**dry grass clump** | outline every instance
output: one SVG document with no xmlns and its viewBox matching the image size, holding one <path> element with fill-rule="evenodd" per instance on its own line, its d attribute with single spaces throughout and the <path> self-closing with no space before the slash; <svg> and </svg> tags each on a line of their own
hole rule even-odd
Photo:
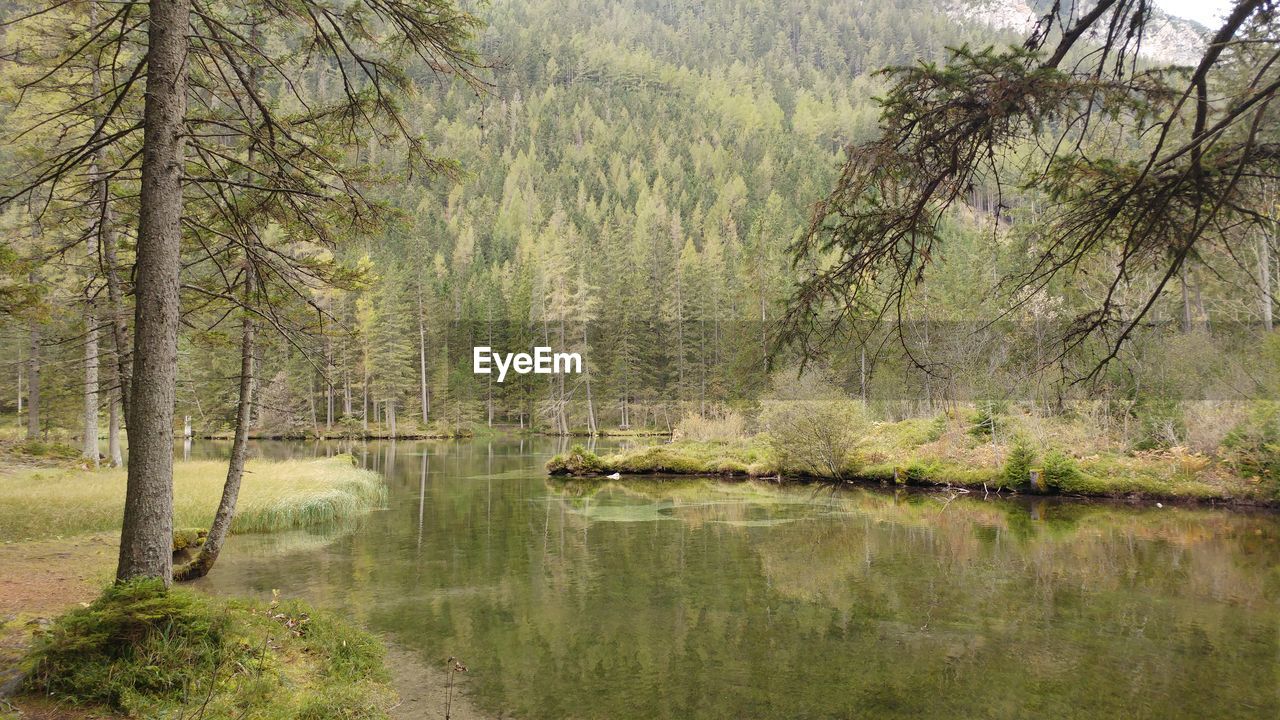
<svg viewBox="0 0 1280 720">
<path fill-rule="evenodd" d="M 728 442 L 742 440 L 749 436 L 746 419 L 740 414 L 731 409 L 719 415 L 706 416 L 696 413 L 689 413 L 677 424 L 673 432 L 673 440 L 685 440 L 697 442 Z"/>
<path fill-rule="evenodd" d="M 244 475 L 233 532 L 268 532 L 345 523 L 382 504 L 386 490 L 378 474 L 354 466 L 349 455 L 326 459 L 250 462 Z M 89 471 L 73 469 L 23 469 L 10 475 L 0 475 L 0 542 L 70 536 L 118 529 L 122 515 L 127 475 L 124 469 Z M 225 479 L 225 461 L 204 460 L 175 463 L 174 527 L 207 527 L 213 518 Z"/>
</svg>

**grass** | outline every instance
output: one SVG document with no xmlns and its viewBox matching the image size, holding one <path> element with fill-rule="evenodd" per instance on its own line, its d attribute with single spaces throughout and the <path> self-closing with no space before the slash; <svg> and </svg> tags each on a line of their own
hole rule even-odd
<svg viewBox="0 0 1280 720">
<path fill-rule="evenodd" d="M 759 476 L 775 474 L 778 469 L 766 448 L 747 441 L 726 442 L 704 441 L 678 441 L 673 443 L 648 446 L 612 455 L 599 456 L 575 445 L 568 453 L 556 455 L 546 465 L 549 474 L 585 476 L 607 474 L 614 472 L 640 474 L 722 475 Z"/>
<path fill-rule="evenodd" d="M 383 503 L 386 488 L 376 473 L 355 467 L 349 455 L 326 459 L 250 462 L 243 478 L 233 533 L 266 532 L 331 526 L 349 522 Z M 18 467 L 0 475 L 0 541 L 9 542 L 71 536 L 119 529 L 127 478 L 125 469 L 82 470 L 73 468 L 40 468 Z M 221 494 L 226 472 L 225 461 L 196 461 L 175 463 L 174 528 L 207 528 L 211 521 Z"/>
<path fill-rule="evenodd" d="M 856 442 L 849 465 L 841 474 L 844 479 L 908 484 L 1030 491 L 1027 472 L 1033 467 L 1045 473 L 1049 492 L 1074 495 L 1202 500 L 1231 500 L 1267 504 L 1278 501 L 1275 493 L 1266 482 L 1241 476 L 1226 462 L 1179 448 L 1147 452 L 1126 452 L 1084 441 L 1082 430 L 1065 419 L 1058 428 L 1037 417 L 1034 425 L 1021 426 L 1019 417 L 1002 417 L 997 429 L 1004 434 L 998 441 L 971 433 L 967 415 L 941 416 L 873 424 Z M 805 467 L 780 463 L 763 434 L 751 438 L 722 441 L 681 441 L 600 456 L 578 449 L 551 459 L 546 466 L 551 475 L 658 474 L 757 477 L 778 475 L 799 479 L 814 479 Z M 1054 444 L 1061 437 L 1070 441 Z"/>
<path fill-rule="evenodd" d="M 38 697 L 59 704 L 146 718 L 173 717 L 335 720 L 372 720 L 384 718 L 395 693 L 389 688 L 381 643 L 370 634 L 299 602 L 254 603 L 216 599 L 185 590 L 167 590 L 156 580 L 114 585 L 90 605 L 64 614 L 34 640 L 32 651 L 23 662 L 27 674 L 18 703 Z"/>
</svg>

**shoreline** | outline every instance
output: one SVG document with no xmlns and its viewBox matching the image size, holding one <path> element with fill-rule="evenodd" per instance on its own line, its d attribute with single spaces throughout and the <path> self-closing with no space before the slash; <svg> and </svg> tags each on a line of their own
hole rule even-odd
<svg viewBox="0 0 1280 720">
<path fill-rule="evenodd" d="M 1092 494 L 1030 491 L 991 487 L 984 492 L 983 488 L 954 483 L 899 484 L 872 476 L 853 476 L 836 480 L 826 477 L 798 474 L 755 476 L 739 473 L 692 472 L 687 473 L 619 470 L 621 477 L 616 479 L 602 473 L 576 474 L 557 472 L 548 474 L 548 478 L 562 482 L 626 483 L 629 479 L 677 482 L 688 480 L 704 480 L 729 483 L 759 482 L 794 487 L 825 486 L 842 489 L 857 489 L 934 496 L 952 492 L 958 497 L 1027 501 L 1045 500 L 1059 502 L 1084 504 L 1101 503 L 1115 505 L 1136 506 L 1158 502 L 1169 507 L 1207 508 L 1246 511 L 1280 512 L 1280 501 L 1254 498 L 1233 498 L 1155 495 L 1140 493 L 1116 494 Z"/>
<path fill-rule="evenodd" d="M 619 481 L 624 477 L 648 477 L 656 479 L 701 478 L 733 482 L 759 481 L 800 485 L 824 485 L 1006 497 L 1059 498 L 1069 501 L 1100 500 L 1130 504 L 1159 503 L 1207 507 L 1280 509 L 1280 496 L 1269 496 L 1259 482 L 1215 466 L 1202 478 L 1179 477 L 1176 458 L 1113 457 L 1097 458 L 1073 466 L 1073 475 L 1060 486 L 1047 484 L 1037 490 L 1029 476 L 1019 475 L 1020 481 L 1010 481 L 1003 468 L 995 466 L 964 466 L 960 461 L 906 454 L 896 463 L 882 461 L 853 467 L 835 477 L 779 467 L 755 448 L 708 443 L 694 444 L 677 442 L 628 452 L 599 456 L 578 446 L 547 461 L 546 470 L 550 477 Z M 1044 475 L 1044 470 L 1036 467 L 1030 472 Z M 1129 466 L 1121 468 L 1121 459 Z"/>
<path fill-rule="evenodd" d="M 363 441 L 386 440 L 466 440 L 490 437 L 510 437 L 527 436 L 553 438 L 671 438 L 673 431 L 659 430 L 638 432 L 632 431 L 599 431 L 593 434 L 585 431 L 564 434 L 503 427 L 490 430 L 486 429 L 479 433 L 468 431 L 449 434 L 425 432 L 401 433 L 372 432 L 355 434 L 325 433 L 252 432 L 248 434 L 248 440 L 295 441 Z M 191 439 L 222 441 L 232 441 L 233 435 L 229 432 L 197 433 L 192 435 Z"/>
</svg>

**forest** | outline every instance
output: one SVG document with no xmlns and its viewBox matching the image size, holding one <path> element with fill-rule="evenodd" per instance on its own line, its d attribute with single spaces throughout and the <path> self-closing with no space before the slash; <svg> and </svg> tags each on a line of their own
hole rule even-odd
<svg viewBox="0 0 1280 720">
<path fill-rule="evenodd" d="M 349 224 L 312 239 L 268 226 L 263 238 L 279 259 L 278 286 L 261 290 L 271 318 L 256 351 L 262 393 L 253 417 L 254 430 L 269 435 L 462 434 L 493 425 L 567 434 L 641 429 L 668 432 L 688 413 L 705 416 L 752 407 L 770 390 L 770 372 L 790 371 L 807 349 L 778 343 L 777 326 L 808 261 L 793 264 L 790 250 L 808 225 L 810 207 L 835 181 L 844 147 L 875 137 L 883 67 L 943 59 L 947 48 L 990 39 L 995 32 L 902 2 L 829 7 L 821 3 L 711 3 L 693 10 L 667 3 L 505 2 L 486 8 L 476 41 L 487 64 L 477 85 L 438 83 L 412 99 L 408 119 L 448 160 L 449 172 L 362 187 L 364 198 L 386 210 L 376 226 Z M 1072 400 L 1106 401 L 1111 418 L 1131 414 L 1172 444 L 1186 443 L 1179 401 L 1247 401 L 1272 384 L 1261 358 L 1273 304 L 1274 232 L 1243 230 L 1220 248 L 1198 249 L 1156 301 L 1142 332 L 1087 390 L 1071 383 L 1091 368 L 1098 348 L 1055 345 L 1061 333 L 1109 290 L 1103 278 L 1042 283 L 1007 304 L 992 288 L 1024 266 L 1040 197 L 1017 186 L 1014 155 L 1007 179 L 986 178 L 942 219 L 948 250 L 894 319 L 869 316 L 842 329 L 845 341 L 825 343 L 820 360 L 843 389 L 901 418 L 963 403 L 1013 400 L 1050 413 Z M 120 354 L 102 320 L 131 315 L 128 287 L 111 290 L 108 264 L 73 247 L 78 228 L 41 228 L 28 209 L 10 209 L 9 293 L 34 296 L 5 323 L 4 408 L 40 428 L 81 430 L 85 393 L 96 391 L 104 417 L 112 407 L 110 374 L 86 367 L 86 357 L 108 366 Z M 194 239 L 186 255 L 177 409 L 199 434 L 229 433 L 235 422 L 239 329 L 226 296 L 225 261 L 199 258 L 205 251 Z M 583 353 L 589 372 L 569 379 L 520 378 L 501 384 L 470 372 L 470 348 L 479 344 L 520 349 L 540 343 Z M 403 171 L 403 148 L 375 135 L 352 150 L 371 174 L 391 177 Z M 109 200 L 119 218 L 115 268 L 130 268 L 132 199 L 123 188 Z M 305 89 L 323 103 L 342 93 L 332 69 L 308 68 Z M 1160 276 L 1148 267 L 1126 280 L 1134 299 Z M 1257 211 L 1275 216 L 1275 190 L 1261 183 Z"/>
<path fill-rule="evenodd" d="M 517 645 L 509 667 L 527 674 L 600 649 L 521 635 L 511 596 L 489 595 L 540 544 L 548 596 L 599 590 L 588 530 L 623 548 L 635 539 L 607 523 L 669 521 L 765 573 L 770 527 L 847 515 L 900 528 L 930 577 L 929 532 L 954 551 L 988 558 L 1007 577 L 1028 548 L 1057 548 L 1034 529 L 1051 518 L 1065 535 L 1088 532 L 1070 498 L 1105 497 L 1137 507 L 1228 505 L 1245 519 L 1184 516 L 1226 546 L 1198 544 L 1163 521 L 1136 524 L 1198 558 L 1272 551 L 1272 520 L 1260 520 L 1249 548 L 1235 547 L 1257 508 L 1280 505 L 1280 337 L 1274 332 L 1280 261 L 1280 27 L 1275 0 L 1233 0 L 1210 26 L 1172 16 L 1154 0 L 1017 1 L 619 0 L 54 0 L 0 5 L 0 559 L 14 619 L 89 595 L 85 576 L 58 565 L 67 592 L 21 578 L 70 538 L 77 548 L 105 545 L 115 569 L 89 562 L 108 592 L 43 629 L 0 625 L 22 652 L 13 688 L 122 715 L 252 717 L 385 717 L 397 673 L 384 673 L 378 612 L 405 617 L 465 650 Z M 454 578 L 424 614 L 372 603 L 368 616 L 332 599 L 408 580 Z M 556 698 L 510 697 L 529 677 L 501 677 L 493 665 L 473 683 L 483 712 L 569 717 Z M 476 372 L 477 348 L 503 358 L 537 349 L 582 359 L 573 373 Z M 1024 626 L 947 637 L 946 662 L 991 653 L 995 637 L 1017 644 Z M 423 646 L 449 716 L 464 661 Z M 651 716 L 725 717 L 688 696 L 644 706 Z M 789 717 L 774 692 L 760 692 L 737 715 Z M 378 531 L 397 539 L 384 577 L 367 568 Z M 464 620 L 448 598 L 465 585 L 491 616 Z M 1229 583 L 1262 598 L 1277 578 L 1246 568 Z M 339 613 L 280 597 L 270 564 L 302 567 L 280 584 Z M 814 714 L 833 713 L 823 679 L 800 685 Z M 794 591 L 785 602 L 832 603 L 847 587 Z M 1108 519 L 1090 553 L 1118 554 L 1117 526 Z M 350 586 L 319 581 L 331 558 L 352 566 Z M 419 558 L 455 541 L 459 550 L 423 576 Z M 826 638 L 859 636 L 842 604 Z M 772 611 L 772 576 L 741 591 Z M 744 618 L 722 613 L 694 625 L 726 634 Z M 457 532 L 424 551 L 432 514 Z M 150 657 L 184 668 L 149 687 Z M 1243 622 L 1265 627 L 1277 608 L 1258 601 Z M 509 635 L 482 638 L 465 629 L 494 619 Z M 918 596 L 913 578 L 893 578 L 887 595 Z M 808 502 L 774 485 L 819 483 Z M 1216 655 L 1208 665 L 1233 684 L 1239 669 Z M 884 689 L 884 717 L 906 698 Z M 640 707 L 605 697 L 619 718 Z M 258 604 L 215 598 L 226 587 Z M 1120 713 L 1108 697 L 1091 716 Z M 1252 707 L 1280 705 L 1246 690 Z M 260 682 L 267 665 L 280 696 Z"/>
</svg>

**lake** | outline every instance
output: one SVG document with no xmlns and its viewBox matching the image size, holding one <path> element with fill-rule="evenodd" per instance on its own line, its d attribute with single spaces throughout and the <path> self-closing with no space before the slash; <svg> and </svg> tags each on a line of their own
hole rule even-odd
<svg viewBox="0 0 1280 720">
<path fill-rule="evenodd" d="M 387 507 L 348 532 L 233 537 L 203 588 L 225 594 L 300 597 L 347 615 L 441 668 L 450 654 L 468 663 L 467 694 L 488 712 L 523 718 L 1280 718 L 1280 516 L 1274 513 L 990 496 L 699 480 L 568 481 L 546 478 L 542 463 L 565 442 L 547 437 L 486 440 L 347 444 L 256 443 L 255 452 L 269 458 L 352 451 L 361 463 L 383 474 L 391 492 Z M 193 456 L 226 453 L 225 445 L 205 442 L 191 449 Z"/>
</svg>

